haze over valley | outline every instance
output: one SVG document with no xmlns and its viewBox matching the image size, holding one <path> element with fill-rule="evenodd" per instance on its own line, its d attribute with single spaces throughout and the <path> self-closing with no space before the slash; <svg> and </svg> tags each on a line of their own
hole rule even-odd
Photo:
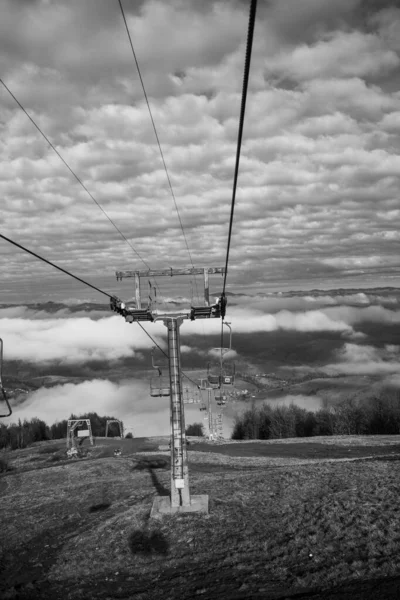
<svg viewBox="0 0 400 600">
<path fill-rule="evenodd" d="M 234 417 L 251 403 L 294 404 L 310 410 L 334 405 L 350 397 L 362 401 L 400 387 L 400 289 L 384 288 L 274 293 L 262 293 L 255 295 L 229 294 L 227 317 L 233 328 L 233 350 L 225 360 L 236 363 L 236 398 L 230 400 L 224 410 L 224 436 L 230 436 Z M 110 312 L 108 305 L 91 302 L 69 302 L 3 305 L 0 309 L 0 326 L 4 342 L 4 386 L 10 392 L 14 413 L 6 422 L 24 418 L 39 417 L 50 423 L 77 414 L 91 411 L 115 415 L 143 435 L 167 435 L 169 431 L 169 400 L 165 398 L 150 398 L 149 383 L 155 372 L 151 367 L 151 341 L 137 325 L 126 323 L 123 318 Z M 205 376 L 208 362 L 215 363 L 216 357 L 211 349 L 220 345 L 220 321 L 185 321 L 181 328 L 182 366 L 185 373 L 196 383 Z M 166 328 L 160 323 L 150 323 L 143 326 L 161 347 L 166 351 Z M 169 299 L 159 310 L 186 310 L 191 299 L 178 297 Z M 203 420 L 197 405 L 185 405 L 186 424 Z M 193 384 L 183 377 L 184 387 L 193 395 Z M 156 357 L 166 365 L 164 357 L 157 350 Z"/>
</svg>

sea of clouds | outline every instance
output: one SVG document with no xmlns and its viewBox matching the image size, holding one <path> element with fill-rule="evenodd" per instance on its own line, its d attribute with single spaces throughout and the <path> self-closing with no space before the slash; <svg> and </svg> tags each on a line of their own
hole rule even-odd
<svg viewBox="0 0 400 600">
<path fill-rule="evenodd" d="M 49 312 L 44 308 L 31 308 L 27 306 L 0 307 L 0 334 L 4 341 L 6 359 L 25 360 L 37 363 L 60 361 L 71 363 L 98 360 L 117 360 L 124 357 L 135 357 L 135 352 L 151 348 L 153 343 L 143 330 L 135 324 L 127 324 L 122 317 L 102 310 L 84 311 L 73 311 L 67 306 L 55 312 Z M 314 303 L 302 298 L 285 298 L 280 301 L 276 298 L 241 297 L 228 307 L 227 318 L 231 321 L 234 333 L 270 332 L 280 330 L 304 332 L 336 332 L 349 340 L 366 337 L 356 326 L 365 322 L 400 324 L 400 311 L 375 304 L 349 305 L 330 304 L 314 309 Z M 185 320 L 180 330 L 183 340 L 182 353 L 196 350 L 191 344 L 189 337 L 199 335 L 216 335 L 220 329 L 220 320 L 200 320 L 193 322 Z M 165 348 L 166 331 L 162 321 L 142 325 L 161 347 Z"/>
<path fill-rule="evenodd" d="M 335 333 L 343 339 L 343 343 L 330 362 L 318 368 L 329 376 L 368 375 L 382 376 L 391 385 L 400 386 L 400 346 L 393 344 L 375 345 L 357 327 L 366 322 L 387 326 L 400 324 L 400 309 L 397 296 L 387 295 L 383 306 L 376 294 L 357 293 L 346 296 L 314 296 L 283 297 L 241 296 L 230 298 L 227 315 L 235 334 L 278 331 L 317 332 Z M 126 323 L 123 318 L 100 308 L 89 311 L 69 303 L 55 312 L 44 305 L 39 307 L 21 306 L 0 307 L 0 336 L 4 342 L 5 371 L 8 360 L 20 360 L 42 366 L 56 364 L 83 364 L 95 361 L 118 361 L 125 358 L 142 359 L 142 351 L 149 351 L 154 343 L 138 325 Z M 13 418 L 41 417 L 50 422 L 64 418 L 70 414 L 91 411 L 115 415 L 132 425 L 146 435 L 169 434 L 169 399 L 150 399 L 147 382 L 137 379 L 116 383 L 106 380 L 92 379 L 78 383 L 68 383 L 50 388 L 42 388 L 28 395 L 27 400 L 15 407 Z M 192 342 L 198 336 L 217 335 L 221 328 L 220 320 L 188 321 L 181 326 L 182 354 L 197 353 L 203 357 L 207 354 Z M 166 350 L 166 329 L 161 321 L 142 324 L 160 347 Z M 310 398 L 289 396 L 279 400 L 284 404 L 293 403 L 310 408 Z M 200 421 L 202 415 L 196 406 L 186 405 L 187 422 Z M 171 312 L 182 303 L 182 298 L 171 299 Z M 232 423 L 234 415 L 231 408 L 227 412 L 227 422 Z M 230 358 L 240 355 L 240 347 L 235 346 Z M 315 397 L 315 409 L 320 407 L 320 399 Z M 212 358 L 213 352 L 211 347 L 208 355 Z M 310 369 L 309 365 L 303 365 L 304 370 Z"/>
</svg>

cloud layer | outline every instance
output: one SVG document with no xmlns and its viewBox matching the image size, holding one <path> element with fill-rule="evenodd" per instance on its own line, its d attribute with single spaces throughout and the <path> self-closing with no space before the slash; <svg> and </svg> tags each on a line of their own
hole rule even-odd
<svg viewBox="0 0 400 600">
<path fill-rule="evenodd" d="M 54 312 L 49 312 L 45 305 L 40 307 L 15 306 L 0 308 L 0 334 L 4 341 L 6 360 L 24 360 L 36 363 L 53 363 L 74 364 L 95 361 L 114 361 L 128 357 L 134 358 L 137 351 L 148 350 L 155 344 L 137 324 L 127 324 L 122 317 L 97 309 L 89 311 L 82 310 L 77 306 L 72 308 L 64 307 Z M 228 316 L 232 323 L 234 352 L 240 354 L 235 335 L 279 331 L 295 331 L 304 333 L 331 332 L 348 339 L 364 338 L 365 334 L 360 331 L 364 324 L 400 325 L 400 311 L 367 302 L 376 301 L 365 294 L 354 294 L 346 298 L 352 305 L 343 304 L 347 300 L 341 296 L 306 297 L 235 297 L 228 306 Z M 181 327 L 182 345 L 181 350 L 183 355 L 197 354 L 206 357 L 205 349 L 199 348 L 196 339 L 219 335 L 221 326 L 219 320 L 184 321 Z M 160 321 L 142 326 L 162 348 L 166 349 L 166 328 Z M 391 295 L 393 306 L 398 306 L 398 298 Z M 184 306 L 173 301 L 172 310 Z M 225 330 L 224 344 L 229 344 L 228 332 Z M 305 310 L 311 305 L 314 310 Z M 360 301 L 357 307 L 355 300 Z M 280 306 L 288 307 L 279 310 Z"/>
<path fill-rule="evenodd" d="M 133 434 L 137 437 L 145 435 L 164 435 L 169 433 L 169 399 L 157 398 L 149 398 L 149 386 L 147 382 L 132 379 L 118 384 L 105 380 L 93 380 L 75 384 L 58 385 L 51 388 L 42 388 L 30 394 L 27 399 L 13 410 L 13 415 L 3 421 L 13 422 L 19 419 L 38 417 L 44 420 L 49 424 L 68 418 L 71 414 L 79 415 L 88 412 L 96 412 L 101 415 L 112 415 L 116 418 L 123 420 L 126 426 L 132 427 Z"/>
</svg>

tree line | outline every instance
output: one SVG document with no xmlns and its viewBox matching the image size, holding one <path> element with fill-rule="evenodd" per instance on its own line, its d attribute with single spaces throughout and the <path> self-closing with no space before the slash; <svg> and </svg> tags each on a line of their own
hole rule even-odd
<svg viewBox="0 0 400 600">
<path fill-rule="evenodd" d="M 240 440 L 247 439 L 271 439 L 339 435 L 393 435 L 400 434 L 400 391 L 392 391 L 381 396 L 367 399 L 361 401 L 351 398 L 329 408 L 322 408 L 315 412 L 294 405 L 286 406 L 273 406 L 265 404 L 258 408 L 253 406 L 245 411 L 235 419 L 232 435 L 232 439 Z"/>
<path fill-rule="evenodd" d="M 42 420 L 38 418 L 26 419 L 22 422 L 20 418 L 17 423 L 6 425 L 0 423 L 0 449 L 6 448 L 12 450 L 26 447 L 35 442 L 49 440 L 66 438 L 67 432 L 67 424 L 69 419 L 90 419 L 93 436 L 98 437 L 105 436 L 106 422 L 109 419 L 115 419 L 115 417 L 109 416 L 101 416 L 94 412 L 90 412 L 78 416 L 71 414 L 70 418 L 55 422 L 50 427 Z M 119 426 L 114 423 L 109 425 L 108 433 L 108 437 L 115 437 L 119 436 Z M 84 425 L 83 429 L 87 428 Z"/>
</svg>

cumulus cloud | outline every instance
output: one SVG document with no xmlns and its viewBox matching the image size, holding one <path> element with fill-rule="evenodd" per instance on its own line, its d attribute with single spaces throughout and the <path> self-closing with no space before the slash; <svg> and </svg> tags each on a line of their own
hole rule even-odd
<svg viewBox="0 0 400 600">
<path fill-rule="evenodd" d="M 254 311 L 249 315 L 244 309 L 233 309 L 229 312 L 235 324 L 235 330 L 240 332 L 265 331 L 273 331 L 279 329 L 301 331 L 338 331 L 352 333 L 352 328 L 345 321 L 328 317 L 323 311 L 315 311 L 293 312 L 282 310 L 272 315 Z"/>
<path fill-rule="evenodd" d="M 52 362 L 62 362 L 68 364 L 100 360 L 115 360 L 125 357 L 134 357 L 136 349 L 148 349 L 152 347 L 153 343 L 139 327 L 129 326 L 120 316 L 113 316 L 95 321 L 88 317 L 61 319 L 48 318 L 44 319 L 4 318 L 0 319 L 0 329 L 4 344 L 5 359 L 10 360 L 14 359 L 27 360 L 35 363 Z M 165 344 L 162 324 L 155 324 L 151 334 L 162 348 Z"/>
<path fill-rule="evenodd" d="M 369 34 L 359 31 L 346 32 L 338 31 L 325 34 L 324 38 L 312 45 L 300 45 L 288 52 L 279 54 L 266 62 L 269 69 L 294 79 L 312 79 L 318 77 L 326 78 L 335 77 L 359 77 L 380 74 L 384 71 L 389 72 L 399 66 L 400 59 L 396 52 L 390 49 L 377 34 Z"/>
<path fill-rule="evenodd" d="M 141 351 L 150 349 L 154 344 L 144 331 L 135 324 L 127 324 L 122 317 L 94 308 L 88 312 L 77 308 L 59 308 L 54 313 L 40 305 L 36 307 L 16 306 L 0 308 L 0 335 L 4 339 L 6 359 L 18 359 L 39 363 L 43 362 L 71 364 L 81 362 L 109 360 L 117 360 L 127 357 L 142 358 Z M 381 323 L 387 325 L 400 323 L 400 311 L 379 305 L 381 295 L 360 292 L 347 295 L 307 295 L 287 297 L 283 296 L 236 296 L 229 299 L 227 316 L 232 324 L 234 350 L 226 355 L 226 359 L 235 358 L 240 350 L 235 342 L 235 334 L 248 334 L 254 332 L 291 331 L 306 332 L 334 332 L 349 339 L 364 338 L 365 334 L 356 329 L 366 323 Z M 193 321 L 185 320 L 180 328 L 182 339 L 181 351 L 183 355 L 197 355 L 207 357 L 201 343 L 193 343 L 193 336 L 206 337 L 220 335 L 220 320 Z M 146 330 L 162 348 L 166 348 L 166 329 L 162 322 L 144 324 Z M 229 335 L 225 329 L 224 343 L 229 346 Z M 392 296 L 393 305 L 398 306 L 398 297 Z M 183 299 L 179 309 L 185 306 Z"/>
<path fill-rule="evenodd" d="M 126 357 L 141 357 L 140 350 L 150 349 L 154 344 L 144 331 L 135 324 L 127 324 L 123 318 L 118 315 L 105 317 L 101 311 L 70 313 L 66 308 L 51 314 L 42 310 L 33 310 L 26 307 L 0 308 L 0 330 L 5 346 L 5 358 L 9 360 L 18 359 L 38 363 L 58 363 L 71 364 L 91 361 L 116 360 Z M 281 310 L 272 315 L 253 308 L 247 310 L 235 305 L 228 312 L 232 321 L 233 337 L 238 333 L 267 332 L 281 330 L 306 332 L 329 331 L 351 336 L 356 334 L 349 322 L 363 319 L 356 314 L 337 309 L 329 315 L 321 310 L 291 312 L 287 310 Z M 210 320 L 184 321 L 181 327 L 181 333 L 183 340 L 181 350 L 183 354 L 196 353 L 203 356 L 205 352 L 187 341 L 189 336 L 198 335 L 205 336 L 219 334 L 221 325 L 219 320 Z M 162 348 L 166 348 L 166 327 L 160 322 L 143 325 L 145 329 Z M 228 360 L 237 356 L 236 351 L 232 350 L 224 356 Z M 211 350 L 209 355 L 220 356 L 217 350 Z M 228 344 L 227 334 L 224 342 Z M 379 316 L 386 315 L 380 311 Z"/>
<path fill-rule="evenodd" d="M 351 326 L 363 322 L 375 322 L 387 324 L 394 323 L 400 323 L 400 311 L 392 310 L 378 305 L 376 306 L 370 306 L 363 308 L 358 308 L 346 306 L 336 307 L 335 308 L 331 307 L 325 309 L 325 312 L 329 318 L 338 319 L 342 319 Z"/>
<path fill-rule="evenodd" d="M 359 345 L 350 343 L 346 343 L 339 352 L 337 358 L 339 362 L 326 365 L 321 369 L 332 376 L 344 374 L 349 375 L 355 374 L 376 375 L 395 374 L 400 373 L 400 366 L 397 346 L 389 345 L 382 349 L 367 345 Z"/>
<path fill-rule="evenodd" d="M 31 418 L 38 417 L 50 424 L 56 421 L 66 419 L 72 414 L 78 415 L 88 412 L 96 412 L 101 415 L 112 415 L 117 418 L 123 420 L 125 425 L 132 427 L 133 434 L 138 437 L 154 435 L 168 435 L 170 430 L 169 405 L 169 398 L 151 398 L 149 394 L 149 383 L 133 379 L 116 384 L 106 380 L 93 380 L 75 384 L 58 385 L 50 388 L 41 388 L 29 395 L 26 400 L 13 409 L 13 415 L 3 421 L 12 423 L 17 419 Z"/>
<path fill-rule="evenodd" d="M 258 7 L 229 271 L 228 286 L 287 287 L 352 282 L 368 285 L 399 281 L 397 208 L 400 98 L 395 87 L 400 67 L 398 36 L 400 12 L 396 7 L 370 5 L 367 17 L 360 1 L 273 0 Z M 141 90 L 135 78 L 131 53 L 117 3 L 102 0 L 46 2 L 17 2 L 5 0 L 0 27 L 0 65 L 3 78 L 140 255 L 153 267 L 182 266 L 190 261 Z M 144 0 L 126 6 L 128 20 L 192 257 L 198 265 L 214 265 L 216 258 L 225 255 L 247 27 L 246 3 Z M 44 141 L 6 91 L 1 88 L 3 133 L 0 142 L 0 192 L 2 199 L 2 223 L 8 235 L 79 275 L 103 279 L 104 273 L 144 266 Z M 15 302 L 31 297 L 42 299 L 49 294 L 72 296 L 67 283 L 63 289 L 53 289 L 47 267 L 2 242 L 4 293 Z M 190 297 L 187 287 L 182 295 Z"/>
</svg>

